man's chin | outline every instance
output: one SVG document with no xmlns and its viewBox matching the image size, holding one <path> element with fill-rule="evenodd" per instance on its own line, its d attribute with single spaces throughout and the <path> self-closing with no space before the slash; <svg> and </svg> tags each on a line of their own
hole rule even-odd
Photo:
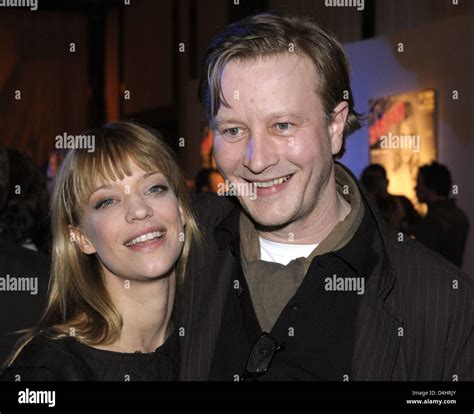
<svg viewBox="0 0 474 414">
<path fill-rule="evenodd" d="M 244 206 L 248 216 L 253 220 L 259 229 L 266 231 L 272 231 L 280 229 L 286 226 L 291 223 L 291 214 L 287 214 L 283 215 L 282 212 L 277 209 L 270 209 L 266 206 L 257 207 L 253 206 L 249 208 L 248 206 Z"/>
</svg>

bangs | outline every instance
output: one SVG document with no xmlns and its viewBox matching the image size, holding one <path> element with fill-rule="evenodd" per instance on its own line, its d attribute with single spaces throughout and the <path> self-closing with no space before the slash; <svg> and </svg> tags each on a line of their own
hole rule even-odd
<svg viewBox="0 0 474 414">
<path fill-rule="evenodd" d="M 75 159 L 71 166 L 75 171 L 69 176 L 72 178 L 71 187 L 73 194 L 71 201 L 76 201 L 80 209 L 87 204 L 93 191 L 99 186 L 122 180 L 127 176 L 132 176 L 131 163 L 135 163 L 139 167 L 145 172 L 157 171 L 163 174 L 168 178 L 170 173 L 166 167 L 166 163 L 160 162 L 163 155 L 162 153 L 160 157 L 159 151 L 151 146 L 144 147 L 143 143 L 139 143 L 131 139 L 113 139 L 100 137 L 98 141 L 94 152 L 80 151 L 75 150 Z"/>
</svg>

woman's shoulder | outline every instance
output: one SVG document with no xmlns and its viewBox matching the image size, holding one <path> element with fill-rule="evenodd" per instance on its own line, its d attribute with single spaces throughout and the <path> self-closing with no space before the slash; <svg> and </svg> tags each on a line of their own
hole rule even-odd
<svg viewBox="0 0 474 414">
<path fill-rule="evenodd" d="M 76 381 L 87 380 L 89 376 L 85 369 L 85 365 L 73 346 L 74 338 L 54 338 L 45 333 L 40 333 L 27 343 L 15 359 L 10 367 L 3 371 L 0 377 L 1 381 Z"/>
</svg>

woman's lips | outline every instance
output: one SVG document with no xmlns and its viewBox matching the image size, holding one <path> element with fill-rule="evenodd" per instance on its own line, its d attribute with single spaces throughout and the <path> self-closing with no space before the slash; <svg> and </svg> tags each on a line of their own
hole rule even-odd
<svg viewBox="0 0 474 414">
<path fill-rule="evenodd" d="M 135 252 L 149 252 L 158 249 L 164 242 L 166 235 L 165 233 L 164 235 L 159 238 L 155 238 L 144 242 L 137 243 L 129 247 L 128 248 Z"/>
</svg>

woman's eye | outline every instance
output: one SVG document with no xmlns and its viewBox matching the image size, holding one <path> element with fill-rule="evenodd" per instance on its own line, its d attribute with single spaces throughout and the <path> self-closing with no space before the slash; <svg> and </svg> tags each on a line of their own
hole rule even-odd
<svg viewBox="0 0 474 414">
<path fill-rule="evenodd" d="M 107 199 L 99 202 L 95 205 L 95 209 L 102 209 L 106 208 L 110 206 L 114 203 L 114 200 L 112 199 Z"/>
<path fill-rule="evenodd" d="M 155 185 L 151 187 L 148 192 L 153 193 L 162 193 L 168 191 L 169 188 L 167 186 L 163 185 Z"/>
</svg>

